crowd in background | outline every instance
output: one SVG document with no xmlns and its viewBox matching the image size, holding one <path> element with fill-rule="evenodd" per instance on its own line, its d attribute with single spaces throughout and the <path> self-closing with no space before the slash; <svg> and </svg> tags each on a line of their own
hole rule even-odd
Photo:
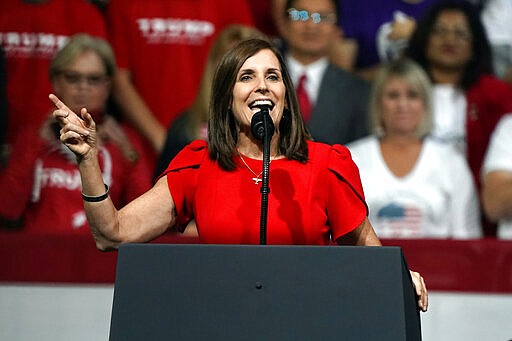
<svg viewBox="0 0 512 341">
<path fill-rule="evenodd" d="M 512 157 L 505 142 L 511 139 L 512 91 L 512 31 L 507 24 L 512 13 L 509 0 L 468 1 L 434 0 L 317 0 L 217 1 L 101 0 L 3 0 L 0 5 L 0 228 L 36 233 L 89 232 L 81 200 L 79 174 L 73 157 L 62 148 L 49 113 L 53 110 L 47 94 L 55 93 L 75 110 L 86 106 L 96 119 L 102 146 L 102 170 L 116 205 L 121 206 L 148 189 L 179 150 L 194 139 L 206 139 L 211 78 L 219 58 L 239 40 L 257 37 L 271 40 L 279 47 L 286 61 L 308 129 L 316 141 L 348 145 L 359 168 L 372 223 L 379 238 L 480 238 L 486 235 L 512 239 Z"/>
</svg>

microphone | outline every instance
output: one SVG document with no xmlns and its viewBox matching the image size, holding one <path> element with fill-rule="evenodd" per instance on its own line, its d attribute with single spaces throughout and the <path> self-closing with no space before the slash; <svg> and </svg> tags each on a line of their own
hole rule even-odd
<svg viewBox="0 0 512 341">
<path fill-rule="evenodd" d="M 257 107 L 261 110 L 254 114 L 251 120 L 251 131 L 254 137 L 260 140 L 266 139 L 270 140 L 274 133 L 275 128 L 272 120 L 269 115 L 270 105 L 260 105 Z M 266 129 L 264 128 L 266 124 Z"/>
</svg>

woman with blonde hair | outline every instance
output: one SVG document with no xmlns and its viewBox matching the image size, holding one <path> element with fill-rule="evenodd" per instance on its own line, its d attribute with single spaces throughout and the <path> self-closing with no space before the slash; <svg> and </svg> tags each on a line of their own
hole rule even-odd
<svg viewBox="0 0 512 341">
<path fill-rule="evenodd" d="M 411 60 L 406 59 L 386 64 L 376 77 L 371 98 L 370 113 L 372 135 L 354 142 L 348 146 L 359 169 L 370 213 L 369 218 L 379 238 L 476 238 L 482 236 L 479 215 L 478 198 L 469 168 L 465 159 L 452 145 L 440 142 L 429 136 L 432 126 L 432 115 L 430 97 L 430 80 L 421 67 Z"/>
<path fill-rule="evenodd" d="M 13 144 L 13 152 L 17 157 L 11 159 L 5 171 L 0 174 L 0 226 L 21 227 L 26 233 L 90 233 L 82 200 L 80 174 L 76 155 L 60 143 L 60 125 L 53 116 L 48 116 L 47 120 L 40 126 L 33 130 L 28 126 L 19 134 Z M 106 110 L 107 102 L 111 91 L 112 79 L 116 71 L 115 59 L 112 49 L 106 40 L 85 34 L 78 34 L 71 37 L 68 43 L 61 48 L 50 62 L 49 75 L 53 90 L 74 112 L 86 106 L 97 125 L 97 151 L 101 174 L 115 205 L 122 207 L 143 193 L 151 187 L 151 172 L 141 146 L 140 139 L 136 133 L 122 126 L 109 116 Z"/>
</svg>

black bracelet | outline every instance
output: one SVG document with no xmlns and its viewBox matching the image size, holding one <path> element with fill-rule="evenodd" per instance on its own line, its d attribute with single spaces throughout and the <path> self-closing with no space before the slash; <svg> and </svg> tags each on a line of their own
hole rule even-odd
<svg viewBox="0 0 512 341">
<path fill-rule="evenodd" d="M 97 196 L 91 196 L 85 195 L 82 191 L 82 197 L 84 201 L 89 202 L 99 202 L 105 200 L 109 195 L 109 186 L 106 184 L 104 184 L 106 192 L 104 194 Z"/>
</svg>

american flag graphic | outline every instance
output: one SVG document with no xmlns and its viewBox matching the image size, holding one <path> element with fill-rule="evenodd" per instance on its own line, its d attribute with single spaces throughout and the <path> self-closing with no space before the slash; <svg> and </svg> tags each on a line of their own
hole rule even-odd
<svg viewBox="0 0 512 341">
<path fill-rule="evenodd" d="M 411 237 L 420 235 L 423 218 L 423 212 L 417 207 L 412 205 L 392 203 L 380 208 L 377 215 L 381 223 L 380 227 L 386 229 L 390 235 L 398 237 L 404 236 Z"/>
</svg>

